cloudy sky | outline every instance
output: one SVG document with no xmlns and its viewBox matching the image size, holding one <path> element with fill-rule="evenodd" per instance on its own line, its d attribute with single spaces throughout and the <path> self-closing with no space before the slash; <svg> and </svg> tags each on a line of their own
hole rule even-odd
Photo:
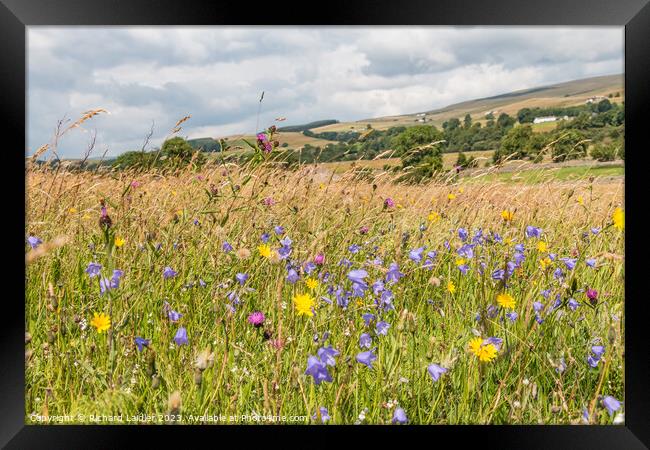
<svg viewBox="0 0 650 450">
<path fill-rule="evenodd" d="M 160 145 L 177 120 L 188 114 L 192 115 L 180 134 L 189 138 L 254 133 L 260 94 L 265 91 L 259 128 L 273 124 L 274 117 L 286 117 L 285 126 L 323 119 L 353 120 L 425 111 L 461 101 L 585 77 L 623 73 L 623 28 L 615 27 L 187 27 L 28 27 L 28 153 L 51 141 L 57 122 L 64 118 L 75 120 L 88 109 L 105 108 L 110 114 L 100 115 L 63 137 L 59 145 L 60 157 L 79 158 L 96 129 L 96 153 L 114 155 L 141 147 L 145 136 L 154 123 L 153 146 Z"/>
</svg>

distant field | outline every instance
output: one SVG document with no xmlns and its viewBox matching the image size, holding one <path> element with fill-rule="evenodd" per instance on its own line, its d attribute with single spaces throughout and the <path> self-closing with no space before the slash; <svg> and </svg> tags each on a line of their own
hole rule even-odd
<svg viewBox="0 0 650 450">
<path fill-rule="evenodd" d="M 545 167 L 541 168 L 535 168 L 519 171 L 515 171 L 495 173 L 488 173 L 484 175 L 475 175 L 469 176 L 465 179 L 470 182 L 480 182 L 484 183 L 503 182 L 518 182 L 530 184 L 541 183 L 551 181 L 578 181 L 592 176 L 597 177 L 621 177 L 625 174 L 623 165 L 596 166 L 592 165 L 590 166 L 581 166 L 550 168 Z"/>
</svg>

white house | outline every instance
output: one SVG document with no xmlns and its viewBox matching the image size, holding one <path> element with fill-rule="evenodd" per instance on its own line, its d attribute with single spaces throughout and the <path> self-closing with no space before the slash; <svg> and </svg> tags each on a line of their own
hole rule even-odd
<svg viewBox="0 0 650 450">
<path fill-rule="evenodd" d="M 533 123 L 535 124 L 549 122 L 553 122 L 558 120 L 558 118 L 554 116 L 547 116 L 543 117 L 538 117 L 534 118 Z"/>
</svg>

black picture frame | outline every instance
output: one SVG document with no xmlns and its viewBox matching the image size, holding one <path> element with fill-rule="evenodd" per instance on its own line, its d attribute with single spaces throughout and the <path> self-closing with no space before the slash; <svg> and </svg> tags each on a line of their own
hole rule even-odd
<svg viewBox="0 0 650 450">
<path fill-rule="evenodd" d="M 223 432 L 229 434 L 243 444 L 268 445 L 277 436 L 278 442 L 287 443 L 280 433 L 303 434 L 295 443 L 305 446 L 338 442 L 341 432 L 360 434 L 362 445 L 374 445 L 364 439 L 385 442 L 385 438 L 410 439 L 404 433 L 419 434 L 411 445 L 475 445 L 484 447 L 537 449 L 560 448 L 583 449 L 612 448 L 636 449 L 650 447 L 650 388 L 650 366 L 647 347 L 647 301 L 643 281 L 645 251 L 642 214 L 644 203 L 643 172 L 647 166 L 645 125 L 650 107 L 650 0 L 547 0 L 540 2 L 513 0 L 482 2 L 468 0 L 343 2 L 339 0 L 331 1 L 316 14 L 307 3 L 256 5 L 233 1 L 109 0 L 0 0 L 1 54 L 4 60 L 0 72 L 4 137 L 16 143 L 5 147 L 2 161 L 7 167 L 3 172 L 5 216 L 2 220 L 11 250 L 3 277 L 0 380 L 0 444 L 9 448 L 109 448 L 142 445 L 153 446 L 153 438 L 159 438 L 167 447 L 175 445 L 190 446 L 223 444 Z M 625 426 L 532 426 L 290 427 L 206 426 L 192 427 L 139 426 L 135 427 L 60 425 L 50 426 L 24 425 L 24 305 L 18 279 L 26 273 L 19 262 L 24 256 L 24 223 L 17 215 L 25 209 L 24 156 L 18 148 L 26 148 L 26 50 L 25 45 L 26 27 L 33 25 L 207 25 L 569 25 L 573 26 L 616 25 L 625 27 L 626 152 L 625 199 L 628 218 L 626 229 L 625 334 L 626 347 Z M 7 292 L 7 286 L 17 291 L 16 296 Z M 192 439 L 184 432 L 192 432 Z"/>
</svg>

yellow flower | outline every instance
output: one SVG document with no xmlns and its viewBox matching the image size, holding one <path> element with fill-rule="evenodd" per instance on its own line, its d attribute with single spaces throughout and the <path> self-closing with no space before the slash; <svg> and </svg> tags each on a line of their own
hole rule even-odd
<svg viewBox="0 0 650 450">
<path fill-rule="evenodd" d="M 507 210 L 503 210 L 501 213 L 501 216 L 505 222 L 510 222 L 513 220 L 514 214 L 512 211 Z"/>
<path fill-rule="evenodd" d="M 431 212 L 428 216 L 428 220 L 432 222 L 436 222 L 436 221 L 440 220 L 441 217 L 439 213 L 435 212 Z"/>
<path fill-rule="evenodd" d="M 613 223 L 616 228 L 622 231 L 624 228 L 624 211 L 619 207 L 617 207 L 614 212 L 612 216 Z"/>
<path fill-rule="evenodd" d="M 267 258 L 271 258 L 271 249 L 270 245 L 266 244 L 258 245 L 258 249 L 260 256 Z"/>
<path fill-rule="evenodd" d="M 456 290 L 456 287 L 452 281 L 449 281 L 447 285 L 447 290 L 452 294 L 454 294 Z"/>
<path fill-rule="evenodd" d="M 463 193 L 464 191 L 464 187 L 460 187 L 458 191 L 460 192 L 458 193 Z"/>
<path fill-rule="evenodd" d="M 101 333 L 109 329 L 111 325 L 110 317 L 103 313 L 99 314 L 95 312 L 93 318 L 90 323 L 90 325 L 96 328 L 98 333 Z"/>
<path fill-rule="evenodd" d="M 319 185 L 319 189 L 322 190 L 326 189 L 324 188 L 326 187 L 324 183 L 320 183 Z"/>
<path fill-rule="evenodd" d="M 82 217 L 82 219 L 86 220 L 91 219 L 91 216 L 87 214 L 84 214 Z"/>
<path fill-rule="evenodd" d="M 461 266 L 461 265 L 465 264 L 466 260 L 463 258 L 457 258 L 456 260 L 456 264 L 457 266 Z"/>
<path fill-rule="evenodd" d="M 549 257 L 545 257 L 547 258 L 540 259 L 540 266 L 542 270 L 545 270 L 552 262 L 552 261 Z"/>
<path fill-rule="evenodd" d="M 503 242 L 504 244 L 509 246 L 513 244 L 513 242 L 512 238 L 507 237 L 503 239 Z"/>
<path fill-rule="evenodd" d="M 495 358 L 497 354 L 497 349 L 492 343 L 484 344 L 483 338 L 477 337 L 470 341 L 469 346 L 469 350 L 478 357 L 480 361 L 485 362 L 489 362 Z"/>
<path fill-rule="evenodd" d="M 298 310 L 298 315 L 302 315 L 313 316 L 313 312 L 312 308 L 314 304 L 314 299 L 308 294 L 296 294 L 293 299 L 297 312 Z"/>
<path fill-rule="evenodd" d="M 118 248 L 123 246 L 125 242 L 125 239 L 121 237 L 115 237 L 114 243 L 115 247 L 119 247 Z"/>
<path fill-rule="evenodd" d="M 77 212 L 77 209 L 73 207 L 69 208 L 68 212 L 71 214 L 73 214 Z"/>
<path fill-rule="evenodd" d="M 583 197 L 579 195 L 577 198 L 577 203 L 581 205 L 584 205 L 584 199 Z"/>
<path fill-rule="evenodd" d="M 452 193 L 449 193 L 447 197 L 448 200 L 454 200 L 456 197 L 456 195 Z"/>
<path fill-rule="evenodd" d="M 306 284 L 309 289 L 313 291 L 315 289 L 318 287 L 319 283 L 316 279 L 312 278 L 307 278 L 305 281 Z"/>
<path fill-rule="evenodd" d="M 507 293 L 503 292 L 504 293 L 500 293 L 497 297 L 497 303 L 504 308 L 513 309 L 515 308 L 516 303 L 513 297 Z"/>
<path fill-rule="evenodd" d="M 546 252 L 547 250 L 547 246 L 546 242 L 542 241 L 538 241 L 536 247 L 539 252 Z"/>
</svg>

